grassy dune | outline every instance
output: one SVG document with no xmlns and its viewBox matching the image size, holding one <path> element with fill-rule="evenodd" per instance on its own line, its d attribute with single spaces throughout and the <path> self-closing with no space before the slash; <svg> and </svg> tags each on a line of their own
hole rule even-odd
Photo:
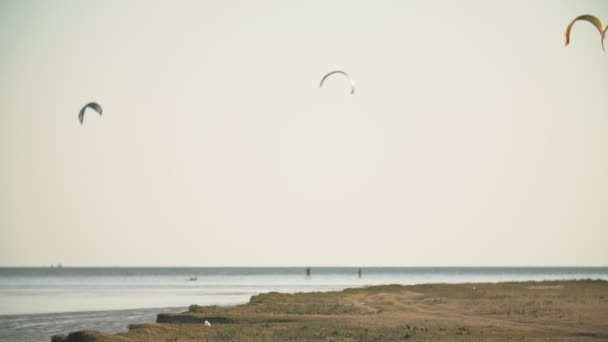
<svg viewBox="0 0 608 342">
<path fill-rule="evenodd" d="M 393 285 L 344 290 L 340 292 L 288 294 L 270 293 L 253 296 L 248 304 L 232 307 L 205 307 L 192 305 L 187 312 L 176 314 L 159 314 L 156 324 L 131 325 L 127 333 L 111 335 L 87 331 L 54 337 L 54 341 L 279 341 L 403 341 L 502 341 L 506 340 L 533 341 L 608 341 L 608 281 L 580 281 L 528 282 L 488 284 L 441 284 L 406 286 Z M 212 323 L 211 327 L 202 327 L 204 319 Z"/>
</svg>

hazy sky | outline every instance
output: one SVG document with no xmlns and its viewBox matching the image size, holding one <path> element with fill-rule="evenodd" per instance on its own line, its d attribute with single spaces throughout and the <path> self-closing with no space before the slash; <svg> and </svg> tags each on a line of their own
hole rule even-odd
<svg viewBox="0 0 608 342">
<path fill-rule="evenodd" d="M 398 265 L 608 265 L 608 54 L 601 50 L 599 33 L 588 23 L 578 23 L 573 29 L 571 45 L 565 49 L 563 33 L 570 20 L 581 14 L 595 14 L 608 23 L 608 1 L 592 1 L 258 1 L 0 1 L 0 265 L 123 265 L 143 266 Z M 335 68 L 349 72 L 357 84 L 356 94 L 350 96 L 348 82 L 336 76 L 319 89 L 320 77 Z M 105 109 L 102 118 L 90 111 L 80 127 L 77 111 L 89 101 L 98 101 Z"/>
</svg>

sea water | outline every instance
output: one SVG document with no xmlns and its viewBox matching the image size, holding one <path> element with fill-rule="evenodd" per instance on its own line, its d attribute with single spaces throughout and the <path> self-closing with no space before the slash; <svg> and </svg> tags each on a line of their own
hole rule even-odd
<svg viewBox="0 0 608 342">
<path fill-rule="evenodd" d="M 310 276 L 306 276 L 305 267 L 265 268 L 244 267 L 190 268 L 50 268 L 0 268 L 0 341 L 50 341 L 50 336 L 77 330 L 91 329 L 112 332 L 126 331 L 128 324 L 154 322 L 157 313 L 184 311 L 190 304 L 209 305 L 234 305 L 247 303 L 252 295 L 273 291 L 293 293 L 297 292 L 328 291 L 382 284 L 456 283 L 481 282 L 530 281 L 574 279 L 599 279 L 608 280 L 608 267 L 375 267 L 361 268 L 361 278 L 357 268 L 341 267 L 312 267 Z"/>
</svg>

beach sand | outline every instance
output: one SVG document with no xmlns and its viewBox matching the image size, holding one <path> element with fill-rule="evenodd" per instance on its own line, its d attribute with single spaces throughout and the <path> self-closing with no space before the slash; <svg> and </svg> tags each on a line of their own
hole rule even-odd
<svg viewBox="0 0 608 342">
<path fill-rule="evenodd" d="M 159 314 L 156 324 L 131 325 L 127 333 L 108 335 L 92 331 L 78 332 L 65 336 L 55 336 L 52 341 L 308 341 L 312 340 L 331 341 L 495 341 L 515 340 L 526 341 L 608 341 L 608 281 L 581 280 L 577 281 L 523 282 L 487 284 L 436 284 L 407 286 L 391 285 L 352 289 L 336 292 L 287 294 L 270 293 L 253 296 L 248 304 L 232 307 L 204 307 L 192 305 L 187 312 L 175 314 Z M 202 326 L 205 319 L 211 323 L 210 327 Z"/>
</svg>

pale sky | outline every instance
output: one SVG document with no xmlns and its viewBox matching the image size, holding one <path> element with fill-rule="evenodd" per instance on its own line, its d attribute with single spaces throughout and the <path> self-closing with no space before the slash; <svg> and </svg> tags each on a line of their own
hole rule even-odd
<svg viewBox="0 0 608 342">
<path fill-rule="evenodd" d="M 453 266 L 608 265 L 608 53 L 602 52 L 598 30 L 585 21 L 574 25 L 570 47 L 564 47 L 564 29 L 575 16 L 593 13 L 608 23 L 608 1 L 352 1 L 106 1 L 42 1 L 0 0 L 0 266 L 46 266 L 60 262 L 68 266 L 336 266 Z M 349 72 L 358 86 L 352 96 L 347 81 L 336 76 L 319 89 L 321 76 L 337 68 Z M 80 107 L 95 100 L 105 109 L 102 117 L 88 111 L 81 127 L 77 118 Z"/>
</svg>

